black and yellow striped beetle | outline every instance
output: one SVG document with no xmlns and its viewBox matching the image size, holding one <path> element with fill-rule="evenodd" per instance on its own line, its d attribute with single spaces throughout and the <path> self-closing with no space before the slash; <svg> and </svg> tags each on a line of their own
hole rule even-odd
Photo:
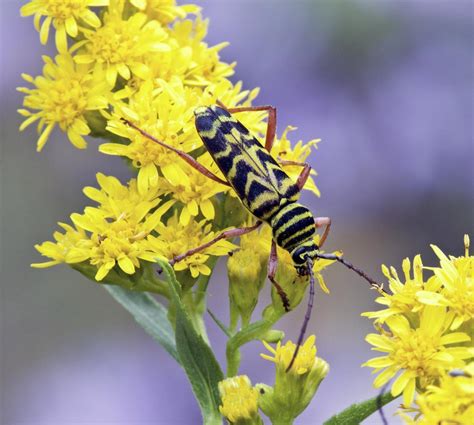
<svg viewBox="0 0 474 425">
<path fill-rule="evenodd" d="M 289 252 L 299 275 L 309 275 L 310 283 L 310 293 L 306 313 L 293 356 L 287 370 L 291 368 L 303 340 L 310 317 L 314 298 L 314 287 L 315 281 L 312 269 L 313 261 L 319 258 L 338 261 L 364 278 L 376 289 L 381 290 L 381 286 L 359 269 L 355 267 L 340 256 L 318 252 L 329 234 L 331 220 L 327 217 L 316 217 L 304 206 L 297 202 L 301 191 L 310 174 L 311 168 L 310 164 L 291 161 L 276 161 L 270 154 L 276 132 L 276 109 L 271 106 L 242 107 L 227 108 L 222 104 L 196 108 L 194 112 L 196 129 L 206 148 L 227 180 L 223 180 L 200 164 L 190 155 L 158 140 L 129 121 L 123 120 L 143 135 L 164 147 L 173 151 L 193 167 L 210 179 L 233 188 L 243 204 L 258 220 L 254 226 L 226 230 L 209 242 L 186 252 L 170 260 L 171 265 L 206 248 L 224 238 L 231 238 L 240 236 L 255 230 L 265 222 L 271 226 L 273 234 L 268 270 L 268 276 L 281 298 L 286 311 L 290 310 L 288 298 L 281 287 L 275 279 L 277 264 L 277 245 Z M 265 111 L 269 114 L 264 146 L 231 114 L 245 111 Z M 296 182 L 293 182 L 283 170 L 280 165 L 301 165 L 302 170 Z M 325 227 L 318 246 L 313 240 L 318 227 Z"/>
</svg>

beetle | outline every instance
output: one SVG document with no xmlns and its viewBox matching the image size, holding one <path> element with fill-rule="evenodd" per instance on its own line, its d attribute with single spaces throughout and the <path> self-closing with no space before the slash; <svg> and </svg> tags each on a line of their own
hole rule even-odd
<svg viewBox="0 0 474 425">
<path fill-rule="evenodd" d="M 122 119 L 125 123 L 139 132 L 145 137 L 174 152 L 195 169 L 214 181 L 233 188 L 244 206 L 258 220 L 254 225 L 226 230 L 209 242 L 177 256 L 170 260 L 171 265 L 212 245 L 221 239 L 238 237 L 257 229 L 265 222 L 271 226 L 273 235 L 267 272 L 269 279 L 278 293 L 287 312 L 291 309 L 287 296 L 275 278 L 278 261 L 277 252 L 277 245 L 290 253 L 297 273 L 301 276 L 309 275 L 310 284 L 309 297 L 306 312 L 295 350 L 287 370 L 291 369 L 303 340 L 310 317 L 314 300 L 315 279 L 312 270 L 313 262 L 319 258 L 338 261 L 364 278 L 374 288 L 382 292 L 382 287 L 365 273 L 338 255 L 318 252 L 326 240 L 331 226 L 331 219 L 327 217 L 314 217 L 308 208 L 298 202 L 299 196 L 311 172 L 311 166 L 306 163 L 281 160 L 277 162 L 270 153 L 276 135 L 276 108 L 269 106 L 251 106 L 227 108 L 219 101 L 217 105 L 197 107 L 194 112 L 196 129 L 206 148 L 227 180 L 222 179 L 196 161 L 192 156 L 155 138 L 128 120 Z M 247 111 L 264 111 L 268 113 L 268 118 L 264 146 L 259 142 L 242 123 L 235 118 L 232 114 Z M 295 183 L 282 169 L 281 165 L 294 165 L 301 166 L 302 170 Z M 314 240 L 317 228 L 324 228 L 318 246 Z"/>
</svg>

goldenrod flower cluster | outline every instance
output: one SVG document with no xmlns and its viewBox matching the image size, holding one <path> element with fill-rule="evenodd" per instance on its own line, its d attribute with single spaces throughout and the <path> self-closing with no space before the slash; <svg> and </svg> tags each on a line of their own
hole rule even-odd
<svg viewBox="0 0 474 425">
<path fill-rule="evenodd" d="M 117 178 L 99 173 L 96 177 L 101 188 L 85 187 L 84 192 L 89 198 L 98 203 L 98 207 L 86 207 L 82 214 L 71 214 L 72 226 L 60 223 L 65 233 L 56 232 L 54 236 L 56 243 L 48 242 L 35 246 L 39 252 L 53 260 L 45 263 L 34 263 L 33 267 L 45 267 L 64 262 L 70 264 L 80 263 L 86 261 L 97 267 L 96 280 L 101 281 L 116 264 L 125 273 L 131 275 L 140 267 L 140 260 L 154 262 L 157 257 L 171 258 L 215 237 L 206 221 L 191 221 L 186 225 L 179 224 L 175 214 L 166 220 L 162 217 L 174 204 L 173 200 L 163 201 L 162 192 L 158 187 L 143 194 L 139 193 L 137 180 L 133 179 L 124 187 Z M 230 241 L 222 240 L 199 253 L 187 257 L 185 261 L 177 265 L 178 270 L 188 268 L 194 278 L 201 273 L 209 276 L 211 270 L 204 263 L 210 255 L 224 255 L 235 247 Z"/>
<path fill-rule="evenodd" d="M 172 260 L 187 252 L 180 260 L 172 262 L 182 284 L 182 298 L 186 300 L 195 328 L 205 332 L 199 317 L 205 310 L 204 292 L 207 279 L 198 279 L 199 275 L 210 276 L 214 264 L 209 257 L 231 254 L 228 264 L 231 304 L 242 318 L 241 332 L 251 331 L 253 339 L 280 340 L 284 334 L 270 328 L 285 312 L 280 298 L 274 293 L 262 321 L 261 335 L 255 331 L 250 320 L 265 278 L 272 236 L 269 227 L 242 237 L 239 246 L 223 239 L 211 244 L 220 232 L 237 225 L 252 226 L 256 221 L 242 207 L 232 189 L 209 179 L 178 157 L 176 153 L 154 142 L 126 124 L 127 120 L 160 141 L 191 156 L 207 169 L 224 179 L 196 132 L 193 113 L 196 108 L 221 102 L 228 107 L 251 106 L 259 89 L 244 89 L 242 82 L 230 82 L 235 64 L 222 62 L 218 54 L 227 43 L 210 46 L 205 42 L 208 22 L 202 19 L 199 6 L 191 4 L 177 5 L 175 0 L 33 0 L 21 7 L 22 16 L 32 16 L 42 44 L 46 44 L 53 31 L 58 54 L 53 58 L 45 56 L 43 74 L 38 76 L 22 75 L 29 86 L 18 88 L 25 96 L 20 114 L 25 117 L 21 130 L 36 122 L 38 132 L 37 151 L 43 150 L 54 129 L 59 128 L 76 148 L 86 149 L 88 137 L 101 137 L 99 152 L 120 157 L 135 170 L 136 176 L 125 183 L 112 176 L 97 173 L 97 186 L 83 188 L 92 204 L 81 212 L 71 214 L 71 224 L 59 223 L 61 229 L 53 234 L 54 239 L 35 246 L 47 260 L 32 266 L 41 268 L 65 263 L 96 280 L 137 290 L 154 290 L 154 272 L 147 266 L 159 260 Z M 315 337 L 311 336 L 303 345 L 290 373 L 285 372 L 296 346 L 292 342 L 272 348 L 266 344 L 275 357 L 263 356 L 276 364 L 277 375 L 275 387 L 255 388 L 246 376 L 230 377 L 219 384 L 222 404 L 219 411 L 233 424 L 262 424 L 258 411 L 260 394 L 264 393 L 261 409 L 272 418 L 287 401 L 286 416 L 290 422 L 307 406 L 328 370 L 327 364 L 316 356 Z M 295 181 L 305 161 L 319 140 L 291 143 L 287 135 L 294 127 L 287 127 L 275 141 L 272 154 Z M 286 292 L 291 306 L 295 308 L 305 295 L 309 279 L 297 275 L 290 254 L 279 249 L 280 261 L 276 277 Z M 255 135 L 262 138 L 266 131 L 266 112 L 240 112 L 237 117 Z M 333 261 L 315 261 L 314 272 L 323 290 L 329 292 L 320 272 Z M 319 196 L 313 170 L 304 188 Z M 157 286 L 155 292 L 167 296 L 167 290 Z M 206 244 L 206 249 L 189 253 L 195 248 Z M 229 332 L 237 332 L 237 319 Z M 233 358 L 238 362 L 241 356 L 238 352 Z M 189 290 L 198 281 L 196 291 Z"/>
<path fill-rule="evenodd" d="M 233 74 L 234 64 L 222 63 L 218 53 L 227 43 L 209 47 L 204 40 L 209 23 L 201 18 L 199 7 L 191 4 L 179 5 L 173 0 L 32 0 L 20 9 L 23 16 L 32 15 L 42 43 L 46 43 L 53 30 L 59 54 L 55 58 L 43 57 L 45 64 L 42 76 L 22 75 L 30 86 L 19 88 L 25 95 L 23 108 L 18 112 L 25 117 L 21 130 L 36 122 L 39 135 L 37 149 L 41 151 L 55 128 L 61 129 L 76 148 L 87 148 L 86 135 L 99 136 L 108 140 L 98 147 L 103 154 L 121 156 L 137 170 L 137 177 L 124 186 L 112 177 L 98 176 L 100 189 L 86 188 L 86 194 L 100 205 L 71 216 L 73 225 L 60 224 L 65 233 L 55 233 L 55 241 L 38 245 L 37 249 L 52 260 L 34 266 L 42 267 L 64 262 L 71 264 L 86 262 L 97 267 L 96 280 L 102 280 L 114 266 L 128 274 L 133 274 L 143 261 L 153 261 L 154 256 L 162 255 L 170 259 L 210 240 L 227 225 L 225 220 L 214 223 L 226 196 L 235 196 L 229 188 L 210 180 L 178 158 L 176 154 L 146 138 L 123 122 L 124 117 L 160 140 L 195 157 L 203 165 L 219 176 L 219 172 L 195 131 L 193 110 L 198 106 L 214 104 L 218 100 L 229 106 L 250 106 L 258 93 L 258 89 L 245 90 L 240 82 L 235 84 L 227 78 Z M 210 255 L 225 255 L 235 246 L 222 240 L 215 246 L 175 264 L 175 270 L 189 270 L 193 277 L 212 272 L 206 263 Z M 274 156 L 287 161 L 304 161 L 317 141 L 292 146 L 287 137 L 289 127 L 275 143 Z M 263 136 L 266 126 L 264 112 L 243 112 L 238 117 L 253 133 Z M 289 175 L 296 177 L 301 167 L 286 165 Z M 306 188 L 319 195 L 313 179 L 309 177 Z M 164 204 L 170 211 L 165 215 Z"/>
<path fill-rule="evenodd" d="M 437 246 L 431 245 L 440 262 L 439 266 L 433 267 L 424 266 L 419 255 L 414 258 L 413 264 L 406 258 L 403 263 L 404 277 L 400 277 L 395 269 L 383 266 L 382 270 L 389 282 L 390 294 L 385 294 L 376 301 L 386 307 L 380 311 L 363 313 L 373 320 L 378 333 L 369 334 L 366 339 L 373 346 L 373 350 L 383 353 L 383 356 L 374 358 L 368 361 L 363 365 L 374 368 L 374 372 L 380 372 L 373 383 L 378 389 L 395 377 L 390 390 L 394 396 L 403 393 L 403 406 L 408 409 L 418 393 L 420 395 L 417 402 L 420 406 L 426 406 L 432 403 L 436 387 L 440 386 L 446 390 L 457 387 L 447 385 L 451 378 L 447 377 L 451 371 L 465 368 L 474 355 L 472 340 L 474 309 L 474 257 L 469 255 L 469 237 L 465 236 L 465 255 L 460 257 L 446 256 Z M 456 394 L 452 393 L 448 398 L 456 399 Z M 426 414 L 427 408 L 422 408 L 421 413 Z M 426 419 L 425 423 L 438 423 Z"/>
</svg>

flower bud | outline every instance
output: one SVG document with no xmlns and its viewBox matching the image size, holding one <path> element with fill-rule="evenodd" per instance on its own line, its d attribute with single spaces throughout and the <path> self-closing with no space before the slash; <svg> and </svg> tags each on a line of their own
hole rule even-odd
<svg viewBox="0 0 474 425">
<path fill-rule="evenodd" d="M 231 308 L 237 311 L 233 311 L 242 317 L 242 325 L 245 326 L 250 322 L 251 316 L 258 301 L 258 297 L 266 278 L 267 263 L 268 255 L 268 246 L 266 250 L 262 243 L 259 232 L 253 232 L 241 238 L 241 248 L 233 253 L 228 260 L 229 295 L 231 303 Z"/>
<path fill-rule="evenodd" d="M 259 393 L 257 389 L 252 387 L 250 380 L 246 375 L 241 375 L 225 379 L 218 384 L 219 390 L 221 396 L 222 404 L 219 408 L 222 415 L 233 425 L 261 425 L 263 423 L 258 413 L 258 403 Z"/>
<path fill-rule="evenodd" d="M 257 386 L 261 394 L 259 401 L 259 406 L 262 410 L 272 421 L 286 422 L 291 423 L 299 414 L 303 412 L 314 396 L 320 384 L 329 371 L 329 366 L 323 359 L 316 357 L 315 335 L 311 335 L 301 347 L 291 369 L 287 371 L 297 345 L 290 341 L 283 345 L 278 342 L 276 350 L 264 341 L 265 347 L 272 353 L 274 357 L 264 354 L 260 356 L 275 363 L 276 368 L 275 386 L 268 388 L 261 385 Z"/>
</svg>

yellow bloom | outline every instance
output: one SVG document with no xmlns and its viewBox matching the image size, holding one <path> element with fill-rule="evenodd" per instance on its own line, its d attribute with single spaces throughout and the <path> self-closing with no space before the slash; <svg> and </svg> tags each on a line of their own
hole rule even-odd
<svg viewBox="0 0 474 425">
<path fill-rule="evenodd" d="M 137 12 L 127 19 L 122 18 L 122 8 L 119 4 L 110 7 L 108 12 L 104 14 L 104 25 L 94 30 L 84 30 L 85 40 L 79 42 L 74 48 L 82 48 L 74 58 L 77 63 L 88 64 L 94 64 L 95 71 L 104 76 L 110 86 L 114 87 L 118 74 L 127 81 L 133 75 L 143 79 L 150 78 L 150 70 L 146 63 L 149 56 L 156 52 L 170 51 L 170 47 L 166 42 L 167 36 L 166 32 L 158 22 L 153 20 L 147 22 L 147 15 Z"/>
<path fill-rule="evenodd" d="M 166 181 L 162 184 L 162 188 L 168 193 L 172 194 L 173 198 L 183 204 L 180 216 L 180 223 L 184 225 L 188 224 L 191 218 L 196 218 L 200 212 L 208 220 L 213 220 L 215 216 L 215 210 L 211 198 L 218 193 L 227 192 L 229 188 L 212 180 L 193 168 L 189 166 L 187 176 L 189 180 L 188 184 L 180 184 L 175 185 Z M 197 158 L 198 162 L 214 173 L 218 175 L 223 179 L 221 172 L 208 153 L 206 153 Z"/>
<path fill-rule="evenodd" d="M 59 222 L 58 224 L 66 233 L 61 233 L 58 231 L 54 232 L 53 236 L 56 242 L 47 241 L 41 244 L 36 244 L 35 249 L 46 257 L 48 257 L 52 260 L 41 263 L 34 263 L 30 265 L 35 268 L 44 268 L 49 267 L 66 262 L 66 256 L 70 250 L 82 241 L 87 239 L 87 233 L 81 228 L 75 228 L 67 224 Z"/>
<path fill-rule="evenodd" d="M 206 224 L 206 220 L 202 220 L 198 222 L 192 219 L 185 225 L 181 224 L 176 213 L 166 221 L 166 223 L 158 223 L 156 227 L 159 236 L 150 236 L 149 239 L 151 245 L 156 252 L 170 260 L 177 256 L 185 253 L 190 250 L 206 243 L 215 238 L 217 234 L 211 231 L 212 223 Z M 211 270 L 206 263 L 210 255 L 220 256 L 225 255 L 237 247 L 229 241 L 223 239 L 200 252 L 189 256 L 174 264 L 175 271 L 189 270 L 193 278 L 197 277 L 201 274 L 210 276 Z"/>
<path fill-rule="evenodd" d="M 32 0 L 21 8 L 21 15 L 26 16 L 35 15 L 34 20 L 35 27 L 40 33 L 40 40 L 42 44 L 46 44 L 48 39 L 51 23 L 56 28 L 56 45 L 60 53 L 66 53 L 67 49 L 67 35 L 75 39 L 81 29 L 80 24 L 84 23 L 91 27 L 96 28 L 100 26 L 100 21 L 96 14 L 91 11 L 89 7 L 106 6 L 109 4 L 109 0 Z M 41 24 L 40 21 L 44 15 L 46 17 Z"/>
<path fill-rule="evenodd" d="M 54 63 L 51 58 L 44 56 L 45 65 L 43 69 L 43 76 L 33 77 L 23 73 L 24 79 L 36 87 L 34 88 L 19 88 L 18 90 L 26 94 L 23 104 L 26 109 L 19 109 L 19 113 L 27 118 L 20 127 L 20 131 L 39 119 L 38 132 L 41 133 L 37 143 L 37 150 L 41 151 L 53 129 L 57 125 L 66 132 L 71 143 L 78 148 L 84 149 L 87 145 L 83 136 L 89 134 L 90 130 L 85 117 L 86 111 L 98 110 L 108 107 L 108 90 L 106 85 L 92 77 L 87 66 L 76 66 L 69 54 L 57 55 Z M 33 113 L 30 109 L 38 111 Z"/>
<path fill-rule="evenodd" d="M 179 50 L 181 58 L 181 70 L 183 74 L 183 78 L 186 85 L 205 87 L 211 83 L 215 83 L 232 75 L 235 64 L 228 64 L 220 61 L 219 52 L 223 48 L 229 44 L 226 42 L 210 47 L 203 40 L 207 33 L 207 29 L 208 21 L 204 21 L 197 17 L 196 20 L 185 20 L 176 22 L 172 28 L 168 31 L 170 38 L 175 41 L 174 46 Z M 159 62 L 155 62 L 155 68 L 160 66 Z"/>
<path fill-rule="evenodd" d="M 278 160 L 294 161 L 297 162 L 304 163 L 310 154 L 312 146 L 317 148 L 317 145 L 320 141 L 320 139 L 314 139 L 304 144 L 300 139 L 293 147 L 287 136 L 289 131 L 297 129 L 296 127 L 288 126 L 285 130 L 280 138 L 276 140 L 272 150 L 272 155 Z M 293 179 L 296 180 L 302 171 L 302 167 L 294 165 L 286 165 L 282 167 L 288 175 Z M 311 175 L 317 176 L 316 171 L 311 170 L 311 174 L 306 183 L 304 188 L 314 193 L 316 196 L 320 197 L 320 192 L 315 183 Z"/>
<path fill-rule="evenodd" d="M 138 132 L 124 123 L 121 118 L 127 118 L 139 127 L 161 141 L 188 153 L 203 144 L 195 131 L 193 110 L 196 106 L 198 97 L 194 91 L 184 88 L 178 80 L 174 80 L 172 84 L 168 84 L 162 81 L 162 88 L 154 88 L 152 82 L 148 81 L 141 85 L 139 89 L 130 99 L 128 104 L 121 102 L 116 102 L 114 114 L 109 118 L 107 130 L 122 137 L 130 139 L 130 144 L 106 143 L 101 145 L 99 149 L 104 154 L 125 156 L 131 160 L 134 167 L 139 168 L 138 181 L 138 190 L 143 193 L 158 183 L 158 167 L 164 178 L 174 185 L 190 185 L 189 175 L 189 165 L 180 159 L 175 152 L 163 147 L 143 136 Z"/>
<path fill-rule="evenodd" d="M 169 24 L 177 18 L 184 19 L 189 13 L 195 14 L 199 13 L 200 9 L 197 5 L 190 4 L 180 5 L 176 5 L 176 0 L 130 0 L 131 4 L 148 15 L 151 19 L 155 19 L 164 24 Z"/>
<path fill-rule="evenodd" d="M 428 288 L 417 293 L 417 297 L 420 302 L 429 305 L 433 305 L 446 306 L 455 317 L 450 329 L 457 329 L 464 323 L 472 321 L 474 314 L 474 256 L 469 256 L 469 238 L 466 234 L 465 239 L 465 255 L 461 257 L 446 256 L 436 245 L 430 245 L 440 261 L 440 267 L 430 268 L 436 276 L 432 279 L 436 286 L 435 290 Z"/>
<path fill-rule="evenodd" d="M 140 265 L 140 260 L 153 262 L 159 254 L 152 247 L 147 238 L 158 225 L 163 214 L 172 206 L 173 202 L 169 201 L 155 208 L 160 201 L 153 198 L 156 194 L 141 197 L 138 193 L 136 183 L 133 179 L 128 187 L 122 186 L 117 179 L 99 174 L 97 175 L 101 190 L 86 187 L 85 192 L 92 199 L 104 204 L 97 207 L 87 207 L 82 214 L 72 213 L 71 217 L 76 229 L 62 226 L 66 231 L 65 235 L 55 234 L 56 244 L 50 241 L 36 247 L 39 252 L 54 259 L 43 267 L 63 262 L 74 264 L 87 261 L 92 265 L 97 267 L 96 280 L 100 281 L 105 278 L 111 269 L 116 265 L 124 272 L 131 276 Z"/>
<path fill-rule="evenodd" d="M 408 315 L 412 313 L 416 314 L 422 310 L 423 305 L 417 297 L 418 293 L 426 288 L 435 291 L 439 288 L 439 284 L 431 279 L 424 283 L 423 276 L 423 266 L 421 256 L 417 254 L 413 261 L 413 275 L 411 275 L 411 264 L 408 258 L 403 260 L 402 267 L 404 274 L 404 283 L 399 277 L 395 268 L 382 265 L 382 271 L 389 281 L 389 288 L 392 294 L 385 293 L 382 297 L 377 298 L 376 302 L 387 307 L 379 311 L 363 313 L 362 315 L 373 319 L 377 319 L 377 322 L 383 323 L 389 317 L 393 315 L 400 314 Z"/>
<path fill-rule="evenodd" d="M 471 424 L 474 417 L 474 363 L 470 363 L 459 375 L 454 376 L 448 373 L 442 376 L 439 385 L 432 385 L 428 386 L 427 391 L 416 400 L 422 417 L 416 423 L 420 425 L 427 425 L 452 424 L 467 425 Z"/>
<path fill-rule="evenodd" d="M 316 335 L 310 335 L 301 347 L 292 367 L 288 373 L 291 373 L 301 375 L 307 374 L 314 366 L 317 351 L 315 344 Z M 279 369 L 286 371 L 295 352 L 296 346 L 292 341 L 288 341 L 284 346 L 279 341 L 275 349 L 270 345 L 264 341 L 262 341 L 265 346 L 271 353 L 273 357 L 266 354 L 261 354 L 261 357 L 275 363 Z"/>
<path fill-rule="evenodd" d="M 249 379 L 246 375 L 241 375 L 225 379 L 218 384 L 219 391 L 221 396 L 222 405 L 219 406 L 219 410 L 224 417 L 232 424 L 249 425 L 253 424 L 257 425 L 263 423 L 258 415 L 258 403 L 259 393 L 257 389 L 253 388 Z"/>
<path fill-rule="evenodd" d="M 287 371 L 297 345 L 289 341 L 283 346 L 279 341 L 275 349 L 264 341 L 265 346 L 272 355 L 260 354 L 263 358 L 275 363 L 276 369 L 275 383 L 272 388 L 262 384 L 257 385 L 261 392 L 259 406 L 270 419 L 272 423 L 293 423 L 294 419 L 305 409 L 313 398 L 319 386 L 329 371 L 329 365 L 322 359 L 316 356 L 315 335 L 310 335 L 301 347 L 291 369 Z"/>
<path fill-rule="evenodd" d="M 124 214 L 130 215 L 131 213 L 136 212 L 140 215 L 149 211 L 158 205 L 161 201 L 160 196 L 165 193 L 160 184 L 143 193 L 138 192 L 137 179 L 132 179 L 128 182 L 128 186 L 124 186 L 116 177 L 108 176 L 98 172 L 96 176 L 100 189 L 92 187 L 86 187 L 82 190 L 86 196 L 100 205 L 100 209 L 106 218 L 116 218 Z M 137 217 L 138 221 L 141 218 Z"/>
<path fill-rule="evenodd" d="M 393 383 L 391 392 L 395 396 L 403 393 L 404 404 L 407 408 L 414 399 L 416 387 L 423 389 L 438 379 L 441 373 L 450 369 L 464 366 L 464 360 L 473 355 L 468 348 L 459 345 L 471 340 L 467 334 L 461 332 L 447 333 L 452 320 L 443 307 L 426 306 L 421 314 L 419 326 L 413 327 L 404 315 L 393 315 L 384 320 L 389 329 L 381 334 L 369 334 L 365 340 L 374 346 L 373 350 L 382 352 L 386 355 L 368 360 L 363 366 L 374 367 L 376 372 L 382 371 L 374 381 L 374 385 L 377 389 L 382 386 L 395 376 L 399 372 L 401 372 Z"/>
</svg>

